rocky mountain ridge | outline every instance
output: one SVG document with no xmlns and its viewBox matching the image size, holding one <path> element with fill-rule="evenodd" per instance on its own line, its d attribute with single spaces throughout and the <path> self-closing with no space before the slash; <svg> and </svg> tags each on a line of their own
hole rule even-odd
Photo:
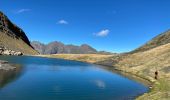
<svg viewBox="0 0 170 100">
<path fill-rule="evenodd" d="M 157 47 L 163 45 L 170 43 L 170 30 L 167 31 L 162 33 L 152 39 L 142 46 L 138 48 L 131 52 L 132 53 L 134 53 L 146 51 Z"/>
<path fill-rule="evenodd" d="M 22 52 L 24 54 L 37 54 L 37 53 L 32 47 L 28 38 L 22 29 L 20 28 L 16 25 L 11 22 L 6 15 L 4 15 L 1 11 L 0 14 L 0 45 L 1 49 L 5 48 L 7 48 L 1 51 L 9 50 L 13 52 Z M 3 54 L 2 52 L 1 54 Z"/>
<path fill-rule="evenodd" d="M 56 41 L 50 43 L 46 45 L 37 41 L 33 41 L 32 43 L 31 41 L 31 45 L 41 54 L 65 54 L 63 53 L 68 54 L 93 54 L 98 53 L 98 51 L 90 46 L 86 44 L 83 44 L 80 46 L 73 45 L 69 44 L 71 45 L 66 45 L 60 42 Z"/>
</svg>

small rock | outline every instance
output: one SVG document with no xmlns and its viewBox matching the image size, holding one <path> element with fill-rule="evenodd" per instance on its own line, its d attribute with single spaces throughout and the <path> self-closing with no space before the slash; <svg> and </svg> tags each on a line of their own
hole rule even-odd
<svg viewBox="0 0 170 100">
<path fill-rule="evenodd" d="M 8 63 L 8 61 L 0 60 L 0 64 L 4 64 Z"/>
<path fill-rule="evenodd" d="M 13 55 L 15 54 L 15 51 L 11 51 L 10 54 Z"/>
<path fill-rule="evenodd" d="M 19 56 L 23 55 L 22 52 L 16 52 L 13 54 Z"/>
</svg>

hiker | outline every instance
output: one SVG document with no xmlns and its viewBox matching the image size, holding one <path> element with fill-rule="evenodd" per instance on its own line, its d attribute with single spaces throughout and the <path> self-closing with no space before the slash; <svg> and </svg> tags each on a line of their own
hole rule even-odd
<svg viewBox="0 0 170 100">
<path fill-rule="evenodd" d="M 157 81 L 158 77 L 158 71 L 155 71 L 155 78 Z"/>
</svg>

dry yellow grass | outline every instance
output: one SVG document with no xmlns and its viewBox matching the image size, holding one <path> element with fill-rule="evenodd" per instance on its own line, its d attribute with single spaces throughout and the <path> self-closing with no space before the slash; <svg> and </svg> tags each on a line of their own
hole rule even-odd
<svg viewBox="0 0 170 100">
<path fill-rule="evenodd" d="M 110 57 L 114 56 L 113 55 L 109 55 L 95 54 L 54 54 L 52 55 L 41 55 L 39 56 L 45 57 L 60 58 L 70 60 L 83 61 L 84 62 L 93 63 L 97 62 L 102 61 L 109 58 Z"/>
<path fill-rule="evenodd" d="M 145 100 L 143 99 L 150 100 L 169 100 L 170 98 L 170 42 L 169 44 L 163 45 L 144 52 L 142 52 L 131 54 L 128 55 L 118 62 L 115 66 L 116 66 L 121 70 L 125 70 L 123 71 L 129 72 L 147 79 L 153 82 L 153 88 L 150 93 L 148 93 L 138 98 L 138 100 Z M 159 73 L 159 75 L 158 80 L 155 80 L 154 77 L 155 76 L 154 73 L 157 69 Z"/>
<path fill-rule="evenodd" d="M 128 55 L 123 59 L 116 64 L 119 68 L 126 68 L 126 70 L 130 70 L 137 73 L 144 73 L 146 75 L 150 75 L 148 76 L 154 77 L 154 73 L 157 69 L 160 73 L 160 78 L 164 78 L 170 74 L 170 70 L 166 70 L 166 69 L 170 69 L 170 43 L 150 50 L 148 51 L 136 53 Z"/>
</svg>

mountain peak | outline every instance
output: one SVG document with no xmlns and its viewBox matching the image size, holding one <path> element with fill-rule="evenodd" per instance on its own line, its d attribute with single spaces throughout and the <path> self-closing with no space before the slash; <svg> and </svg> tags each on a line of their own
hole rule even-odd
<svg viewBox="0 0 170 100">
<path fill-rule="evenodd" d="M 50 42 L 50 43 L 46 45 L 41 45 L 44 43 L 37 42 L 33 42 L 31 43 L 34 48 L 42 54 L 56 54 L 60 53 L 73 54 L 84 54 L 93 53 L 97 53 L 97 50 L 86 44 L 82 44 L 81 46 L 71 45 L 73 44 L 66 45 L 60 42 L 56 41 L 52 42 Z"/>
</svg>

